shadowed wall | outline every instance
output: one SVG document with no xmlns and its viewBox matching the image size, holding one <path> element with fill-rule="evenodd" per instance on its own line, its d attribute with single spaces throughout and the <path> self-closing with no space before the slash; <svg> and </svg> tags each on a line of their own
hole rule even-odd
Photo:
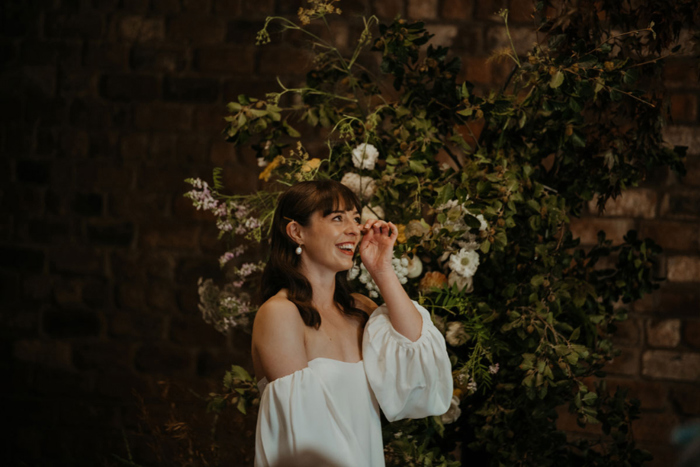
<svg viewBox="0 0 700 467">
<path fill-rule="evenodd" d="M 189 187 L 182 180 L 196 175 L 210 180 L 212 167 L 223 166 L 229 191 L 244 194 L 260 187 L 254 154 L 236 151 L 221 138 L 226 104 L 242 92 L 258 98 L 277 88 L 276 76 L 289 85 L 301 84 L 310 56 L 299 36 L 288 34 L 261 48 L 253 45 L 267 15 L 294 15 L 301 2 L 281 0 L 36 0 L 5 2 L 0 8 L 2 22 L 0 96 L 0 181 L 0 332 L 2 336 L 2 414 L 13 435 L 3 438 L 12 465 L 100 465 L 112 462 L 111 454 L 127 457 L 123 433 L 128 438 L 136 463 L 156 462 L 134 393 L 141 395 L 153 420 L 168 420 L 168 406 L 161 398 L 167 380 L 202 393 L 218 389 L 223 371 L 234 362 L 249 367 L 250 337 L 238 331 L 225 338 L 203 322 L 197 307 L 197 278 L 220 276 L 217 258 L 224 251 L 211 218 L 196 212 L 182 195 Z M 682 181 L 665 169 L 609 205 L 604 216 L 596 216 L 594 202 L 582 219 L 573 219 L 572 229 L 590 246 L 601 228 L 618 244 L 630 228 L 655 239 L 664 249 L 661 273 L 669 277 L 660 290 L 634 305 L 630 320 L 622 325 L 617 339 L 624 352 L 610 365 L 611 383 L 626 386 L 642 403 L 644 417 L 633 426 L 637 440 L 657 456 L 653 465 L 669 466 L 674 454 L 667 440 L 675 424 L 700 415 L 700 127 L 697 116 L 700 88 L 690 55 L 669 61 L 666 72 L 672 123 L 666 131 L 669 142 L 689 146 L 688 174 Z M 451 46 L 464 63 L 463 76 L 483 90 L 504 83 L 508 65 L 486 62 L 490 51 L 507 44 L 504 29 L 494 11 L 510 6 L 513 38 L 520 53 L 527 51 L 534 40 L 529 0 L 363 0 L 339 3 L 345 14 L 332 22 L 339 48 L 352 47 L 362 29 L 358 14 L 377 14 L 385 23 L 397 14 L 426 21 L 438 44 Z M 254 421 L 231 415 L 231 427 L 223 440 L 239 465 L 250 465 Z M 203 413 L 203 407 L 173 389 L 167 396 L 194 413 Z M 574 421 L 562 413 L 561 427 L 580 433 Z"/>
</svg>

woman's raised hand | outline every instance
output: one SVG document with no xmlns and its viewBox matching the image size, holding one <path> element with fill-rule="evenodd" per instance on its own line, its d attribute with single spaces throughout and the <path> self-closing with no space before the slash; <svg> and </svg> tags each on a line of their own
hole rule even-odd
<svg viewBox="0 0 700 467">
<path fill-rule="evenodd" d="M 365 267 L 375 280 L 380 276 L 387 274 L 394 274 L 392 266 L 393 248 L 398 236 L 398 229 L 393 223 L 375 219 L 370 219 L 362 226 L 362 233 L 364 233 L 359 249 L 361 259 Z"/>
</svg>

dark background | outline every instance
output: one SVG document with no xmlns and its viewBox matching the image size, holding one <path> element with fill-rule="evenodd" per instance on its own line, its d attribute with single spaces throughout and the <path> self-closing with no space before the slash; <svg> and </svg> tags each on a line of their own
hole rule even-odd
<svg viewBox="0 0 700 467">
<path fill-rule="evenodd" d="M 223 372 L 232 362 L 249 367 L 249 337 L 237 331 L 225 338 L 203 322 L 197 307 L 197 278 L 220 276 L 217 259 L 224 250 L 211 219 L 194 210 L 182 194 L 189 188 L 182 180 L 194 176 L 210 177 L 213 166 L 224 167 L 229 191 L 243 193 L 259 188 L 255 155 L 235 150 L 221 138 L 226 103 L 240 93 L 261 97 L 276 88 L 276 75 L 287 85 L 300 85 L 311 56 L 297 35 L 274 36 L 270 45 L 255 47 L 255 35 L 269 14 L 293 16 L 301 2 L 281 0 L 35 0 L 3 2 L 1 8 L 0 140 L 0 332 L 2 336 L 1 414 L 13 434 L 4 436 L 3 465 L 100 465 L 113 461 L 112 453 L 127 458 L 127 442 L 136 462 L 152 465 L 158 459 L 148 444 L 176 406 L 187 418 L 204 414 L 202 405 L 173 388 L 165 394 L 166 380 L 202 393 L 219 388 Z M 689 146 L 688 175 L 682 181 L 665 169 L 608 206 L 607 214 L 598 218 L 592 204 L 583 218 L 573 220 L 572 229 L 590 246 L 600 228 L 617 242 L 632 227 L 663 245 L 662 272 L 669 277 L 660 290 L 635 305 L 617 340 L 624 351 L 610 366 L 612 384 L 628 387 L 642 402 L 644 417 L 633 426 L 638 441 L 658 456 L 653 465 L 671 466 L 674 457 L 668 434 L 675 425 L 700 414 L 700 127 L 697 116 L 700 89 L 690 53 L 668 62 L 666 80 L 673 123 L 667 129 L 667 141 Z M 502 22 L 493 13 L 503 6 L 511 8 L 512 35 L 521 54 L 535 41 L 528 0 L 365 0 L 339 3 L 345 14 L 333 22 L 340 48 L 351 47 L 362 29 L 358 14 L 374 13 L 386 22 L 397 14 L 427 21 L 437 43 L 451 46 L 464 63 L 463 76 L 483 90 L 503 84 L 508 65 L 486 62 L 490 50 L 507 45 Z M 229 429 L 220 440 L 242 466 L 250 462 L 254 422 L 229 413 Z M 563 410 L 562 427 L 583 436 L 591 432 L 579 429 Z M 144 422 L 138 398 L 143 398 L 152 424 Z"/>
</svg>

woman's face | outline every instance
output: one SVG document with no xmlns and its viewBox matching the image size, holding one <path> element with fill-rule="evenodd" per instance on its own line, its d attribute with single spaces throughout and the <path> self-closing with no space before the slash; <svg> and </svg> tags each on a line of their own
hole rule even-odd
<svg viewBox="0 0 700 467">
<path fill-rule="evenodd" d="M 360 216 L 355 208 L 347 210 L 342 207 L 324 217 L 323 211 L 316 211 L 311 216 L 308 225 L 301 230 L 303 246 L 302 261 L 304 267 L 320 267 L 334 273 L 350 269 L 353 265 L 353 258 L 355 250 L 361 239 Z"/>
</svg>

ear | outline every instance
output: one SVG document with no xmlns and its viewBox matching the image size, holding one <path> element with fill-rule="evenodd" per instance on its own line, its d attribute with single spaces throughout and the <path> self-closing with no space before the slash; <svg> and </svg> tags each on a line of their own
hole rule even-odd
<svg viewBox="0 0 700 467">
<path fill-rule="evenodd" d="M 286 232 L 287 234 L 293 242 L 299 244 L 299 245 L 303 244 L 303 233 L 300 225 L 296 221 L 292 221 L 286 224 Z"/>
</svg>

